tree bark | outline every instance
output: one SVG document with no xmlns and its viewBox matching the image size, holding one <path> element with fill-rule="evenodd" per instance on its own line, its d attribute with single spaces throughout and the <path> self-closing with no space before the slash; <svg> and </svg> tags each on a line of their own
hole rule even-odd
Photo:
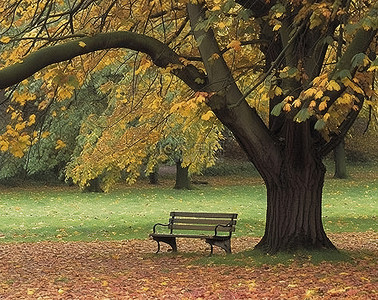
<svg viewBox="0 0 378 300">
<path fill-rule="evenodd" d="M 345 140 L 343 139 L 334 150 L 334 159 L 335 169 L 334 178 L 343 179 L 347 178 L 346 158 L 345 147 Z"/>
<path fill-rule="evenodd" d="M 176 163 L 176 180 L 174 188 L 177 189 L 192 189 L 192 186 L 190 180 L 188 169 L 190 168 L 186 167 L 182 167 L 181 163 L 183 162 L 179 161 L 177 162 Z"/>
<path fill-rule="evenodd" d="M 265 234 L 256 247 L 273 254 L 279 251 L 288 251 L 302 248 L 311 249 L 336 249 L 325 233 L 322 222 L 322 194 L 325 172 L 325 167 L 313 144 L 313 140 L 310 133 L 312 126 L 310 121 L 297 123 L 288 119 L 284 127 L 285 141 L 280 144 L 282 157 L 279 162 L 273 161 L 264 168 L 270 172 L 268 176 L 263 177 L 267 188 L 267 210 Z M 265 149 L 268 156 L 271 149 Z M 238 140 L 244 140 L 242 136 Z M 249 147 L 243 147 L 248 151 Z"/>
<path fill-rule="evenodd" d="M 160 67 L 165 67 L 170 64 L 180 66 L 172 72 L 181 79 L 190 87 L 196 91 L 201 89 L 206 81 L 202 73 L 196 68 L 190 64 L 186 66 L 180 61 L 180 57 L 170 48 L 165 44 L 151 37 L 141 34 L 125 31 L 114 32 L 102 33 L 61 44 L 40 49 L 24 57 L 22 61 L 4 68 L 0 70 L 0 89 L 4 89 L 22 81 L 47 66 L 60 62 L 72 59 L 78 56 L 102 50 L 117 48 L 127 48 L 133 50 L 140 51 L 149 55 L 154 63 Z M 198 80 L 204 84 L 198 84 Z"/>
<path fill-rule="evenodd" d="M 199 46 L 200 51 L 209 79 L 209 85 L 214 88 L 221 83 L 228 84 L 226 91 L 219 93 L 222 88 L 218 86 L 218 93 L 209 99 L 208 104 L 222 123 L 230 129 L 250 160 L 255 166 L 264 180 L 267 188 L 267 214 L 265 234 L 257 247 L 267 252 L 274 253 L 280 251 L 294 250 L 298 248 L 321 248 L 336 249 L 324 232 L 321 216 L 322 191 L 324 179 L 325 169 L 315 147 L 316 139 L 313 135 L 313 122 L 309 120 L 299 124 L 289 117 L 281 115 L 282 125 L 279 138 L 272 133 L 261 120 L 255 110 L 248 105 L 243 99 L 240 91 L 235 84 L 227 66 L 221 56 L 212 64 L 206 63 L 211 55 L 219 52 L 212 31 L 194 31 L 194 36 L 203 38 Z M 198 5 L 188 5 L 189 16 L 194 28 L 200 17 L 205 18 L 202 11 Z"/>
<path fill-rule="evenodd" d="M 299 171 L 282 171 L 283 182 L 266 182 L 267 190 L 267 208 L 265 233 L 262 239 L 255 247 L 269 253 L 275 253 L 279 251 L 294 251 L 298 249 L 336 249 L 328 238 L 323 228 L 321 215 L 322 207 L 322 190 L 323 186 L 325 169 L 320 161 L 315 165 L 310 165 L 306 167 L 307 179 L 303 179 L 303 170 Z"/>
</svg>

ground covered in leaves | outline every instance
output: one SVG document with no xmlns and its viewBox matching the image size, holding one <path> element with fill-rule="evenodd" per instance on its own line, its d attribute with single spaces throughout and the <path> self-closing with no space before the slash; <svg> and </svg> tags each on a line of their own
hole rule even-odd
<svg viewBox="0 0 378 300">
<path fill-rule="evenodd" d="M 226 258 L 220 250 L 213 258 L 207 258 L 209 248 L 203 241 L 191 240 L 182 240 L 178 242 L 179 254 L 168 253 L 155 255 L 156 243 L 150 240 L 132 240 L 120 242 L 66 242 L 14 243 L 0 243 L 0 299 L 202 299 L 373 299 L 377 299 L 377 272 L 375 256 L 378 252 L 377 234 L 373 232 L 358 233 L 330 234 L 330 237 L 338 248 L 352 256 L 352 260 L 339 262 L 323 262 L 315 264 L 306 259 L 299 260 L 295 259 L 285 264 L 255 264 L 246 256 L 240 255 L 254 246 L 258 239 L 250 237 L 232 239 L 232 245 L 234 254 Z M 223 265 L 216 263 L 214 259 L 223 259 L 234 264 Z"/>
</svg>

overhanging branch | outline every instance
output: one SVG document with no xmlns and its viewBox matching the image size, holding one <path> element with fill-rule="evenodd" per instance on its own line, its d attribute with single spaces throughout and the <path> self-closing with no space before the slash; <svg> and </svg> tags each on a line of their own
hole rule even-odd
<svg viewBox="0 0 378 300">
<path fill-rule="evenodd" d="M 143 52 L 150 56 L 154 63 L 158 66 L 164 68 L 171 64 L 179 66 L 174 70 L 174 74 L 184 81 L 190 87 L 194 90 L 200 90 L 203 85 L 197 83 L 199 78 L 205 81 L 204 75 L 196 68 L 192 65 L 185 66 L 180 60 L 179 56 L 165 44 L 151 37 L 127 31 L 119 31 L 117 32 L 103 33 L 88 37 L 78 39 L 58 45 L 40 49 L 23 58 L 22 62 L 12 65 L 0 70 L 0 89 L 6 88 L 18 83 L 46 67 L 53 64 L 69 60 L 78 56 L 101 50 L 110 49 L 123 48 Z"/>
</svg>

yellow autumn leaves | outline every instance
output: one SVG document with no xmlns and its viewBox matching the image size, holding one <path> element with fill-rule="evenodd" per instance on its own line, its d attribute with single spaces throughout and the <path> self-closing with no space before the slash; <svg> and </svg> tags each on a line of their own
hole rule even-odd
<svg viewBox="0 0 378 300">
<path fill-rule="evenodd" d="M 290 112 L 292 108 L 298 108 L 305 104 L 306 104 L 309 109 L 316 109 L 321 112 L 327 109 L 330 98 L 327 93 L 335 91 L 340 91 L 342 87 L 340 84 L 343 84 L 345 91 L 337 98 L 336 102 L 339 104 L 352 104 L 359 101 L 356 95 L 359 94 L 363 95 L 365 92 L 358 84 L 358 79 L 354 78 L 353 80 L 346 78 L 341 79 L 340 83 L 334 80 L 328 80 L 328 74 L 324 74 L 312 80 L 312 86 L 306 90 L 302 91 L 298 98 L 291 95 L 286 96 L 283 101 L 282 109 L 287 112 Z M 262 96 L 262 100 L 268 100 L 281 95 L 283 93 L 282 89 L 274 85 L 267 91 L 264 85 L 259 91 Z"/>
<path fill-rule="evenodd" d="M 182 116 L 184 117 L 188 117 L 194 112 L 192 111 L 201 110 L 205 107 L 206 99 L 211 96 L 211 93 L 203 92 L 198 92 L 196 93 L 195 93 L 194 97 L 188 100 L 184 100 L 176 103 L 171 106 L 170 111 L 172 113 L 178 113 Z M 207 112 L 201 116 L 201 119 L 204 120 L 208 121 L 210 118 L 214 116 L 213 112 L 209 110 L 207 110 Z"/>
<path fill-rule="evenodd" d="M 16 157 L 20 158 L 24 156 L 24 153 L 32 143 L 32 136 L 22 131 L 23 126 L 13 127 L 7 124 L 6 130 L 7 131 L 0 136 L 0 150 L 3 152 L 8 151 Z"/>
<path fill-rule="evenodd" d="M 66 145 L 61 139 L 58 139 L 56 142 L 56 144 L 55 149 L 58 150 L 63 148 L 67 146 Z"/>
<path fill-rule="evenodd" d="M 25 154 L 25 152 L 29 150 L 29 147 L 37 142 L 41 138 L 45 138 L 49 135 L 46 131 L 39 136 L 38 132 L 34 131 L 30 134 L 26 132 L 22 131 L 23 127 L 22 125 L 17 126 L 13 127 L 8 125 L 6 129 L 6 132 L 0 135 L 0 151 L 4 152 L 9 151 L 13 155 L 18 158 L 22 158 Z M 58 150 L 67 146 L 62 140 L 58 139 L 56 143 L 55 149 Z"/>
<path fill-rule="evenodd" d="M 28 120 L 23 120 L 21 112 L 16 110 L 10 106 L 7 111 L 11 114 L 11 119 L 15 123 L 12 125 L 8 124 L 4 133 L 0 137 L 0 151 L 4 152 L 8 151 L 16 157 L 23 157 L 24 153 L 34 141 L 34 139 L 37 135 L 35 131 L 31 134 L 24 130 L 36 123 L 36 116 L 33 114 L 29 116 Z"/>
<path fill-rule="evenodd" d="M 47 109 L 52 101 L 48 94 L 41 98 L 39 91 L 33 91 L 29 84 L 29 80 L 24 80 L 14 92 L 10 96 L 11 102 L 6 111 L 9 117 L 8 125 L 6 125 L 0 137 L 0 151 L 9 153 L 18 158 L 22 158 L 32 145 L 36 144 L 41 139 L 48 138 L 49 132 L 45 131 L 36 130 L 36 124 L 37 118 L 36 113 L 32 113 L 33 110 L 29 111 L 24 107 L 36 107 L 39 111 Z M 71 98 L 74 90 L 74 86 L 67 84 L 61 87 L 55 88 L 55 94 L 50 96 L 60 100 L 62 99 Z M 59 75 L 56 71 L 48 71 L 43 75 L 46 79 L 45 83 L 48 82 L 58 81 Z M 54 150 L 59 150 L 67 146 L 62 140 L 58 139 L 51 142 L 55 143 Z M 64 81 L 68 83 L 70 82 L 64 78 L 71 78 L 62 76 Z M 52 111 L 51 115 L 57 114 L 56 111 Z M 61 110 L 65 109 L 64 105 Z"/>
<path fill-rule="evenodd" d="M 148 59 L 141 56 L 140 63 L 133 74 L 141 84 L 135 90 L 128 77 L 122 81 L 115 83 L 109 81 L 102 84 L 100 88 L 101 92 L 107 95 L 112 106 L 108 114 L 103 116 L 91 115 L 83 125 L 82 132 L 85 143 L 81 154 L 67 166 L 68 176 L 81 186 L 85 186 L 88 181 L 99 176 L 103 179 L 102 187 L 106 190 L 120 179 L 121 172 L 127 171 L 126 182 L 133 183 L 140 176 L 143 163 L 146 174 L 152 171 L 157 164 L 173 160 L 179 155 L 183 166 L 189 167 L 189 172 L 193 173 L 198 172 L 207 166 L 214 164 L 216 150 L 220 148 L 221 126 L 207 106 L 205 101 L 213 94 L 199 91 L 191 96 L 191 92 L 177 78 L 163 72 L 159 74 L 156 81 L 156 74 Z M 171 149 L 167 154 L 167 147 Z"/>
<path fill-rule="evenodd" d="M 13 155 L 18 158 L 22 158 L 27 150 L 28 152 L 30 146 L 36 143 L 39 139 L 43 138 L 47 138 L 49 136 L 49 132 L 45 131 L 40 133 L 34 130 L 35 131 L 28 129 L 36 123 L 36 114 L 31 114 L 27 120 L 23 120 L 21 113 L 14 110 L 11 114 L 11 119 L 16 121 L 14 125 L 8 124 L 4 133 L 0 137 L 0 151 L 5 152 L 9 151 Z M 56 142 L 56 146 L 55 149 L 58 150 L 63 148 L 67 145 L 61 140 L 59 138 Z"/>
<path fill-rule="evenodd" d="M 0 42 L 4 44 L 6 44 L 10 42 L 11 40 L 12 39 L 8 36 L 3 36 L 0 38 Z"/>
</svg>

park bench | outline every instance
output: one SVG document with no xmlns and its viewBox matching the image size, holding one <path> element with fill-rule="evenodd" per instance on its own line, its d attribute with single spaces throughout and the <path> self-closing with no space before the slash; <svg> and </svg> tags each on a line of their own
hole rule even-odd
<svg viewBox="0 0 378 300">
<path fill-rule="evenodd" d="M 195 238 L 202 239 L 211 246 L 211 256 L 213 253 L 213 246 L 217 246 L 220 247 L 226 251 L 226 253 L 231 253 L 231 238 L 232 232 L 234 232 L 237 219 L 237 214 L 229 213 L 213 213 L 179 212 L 171 212 L 168 224 L 157 223 L 153 227 L 153 232 L 149 236 L 158 243 L 157 254 L 160 250 L 160 242 L 163 242 L 171 246 L 173 252 L 177 252 L 176 238 Z M 167 227 L 166 233 L 157 232 L 157 228 L 161 227 Z"/>
</svg>

